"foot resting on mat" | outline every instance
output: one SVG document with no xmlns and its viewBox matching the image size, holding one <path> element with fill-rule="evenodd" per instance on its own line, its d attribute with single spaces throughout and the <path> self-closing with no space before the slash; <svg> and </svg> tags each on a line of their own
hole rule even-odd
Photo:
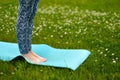
<svg viewBox="0 0 120 80">
<path fill-rule="evenodd" d="M 28 52 L 30 53 L 24 54 L 21 55 L 26 58 L 32 62 L 34 63 L 45 62 L 46 60 L 46 59 L 39 56 L 33 52 L 31 51 Z"/>
</svg>

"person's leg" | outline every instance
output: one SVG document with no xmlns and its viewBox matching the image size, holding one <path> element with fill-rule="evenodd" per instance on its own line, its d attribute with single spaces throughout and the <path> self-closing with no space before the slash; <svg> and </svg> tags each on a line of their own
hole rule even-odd
<svg viewBox="0 0 120 80">
<path fill-rule="evenodd" d="M 16 34 L 19 47 L 20 53 L 25 57 L 26 57 L 33 62 L 44 62 L 42 61 L 41 61 L 33 55 L 32 55 L 30 51 L 31 49 L 31 38 L 32 32 L 31 34 L 32 30 L 32 26 L 29 25 L 30 22 L 29 22 L 31 19 L 31 15 L 33 14 L 33 10 L 34 4 L 33 4 L 35 0 L 19 0 L 19 10 L 18 17 L 16 25 Z"/>
<path fill-rule="evenodd" d="M 30 28 L 29 32 L 30 36 L 29 34 L 29 39 L 30 43 L 28 44 L 31 44 L 32 36 L 32 30 L 34 22 L 34 18 L 38 7 L 39 0 L 33 0 L 32 6 L 33 5 L 31 10 L 32 12 L 31 16 L 29 20 L 29 27 L 30 25 L 29 29 Z M 37 55 L 31 50 L 31 45 L 29 48 L 30 53 L 41 61 L 45 61 L 46 59 L 41 57 Z"/>
<path fill-rule="evenodd" d="M 29 20 L 29 25 L 28 23 L 29 27 L 28 26 L 29 29 L 28 34 L 30 35 L 28 36 L 29 38 L 29 44 L 31 44 L 32 38 L 32 31 L 34 22 L 34 18 L 36 13 L 39 1 L 40 0 L 32 0 L 31 7 L 31 12 Z M 29 52 L 31 50 L 31 46 L 29 46 Z"/>
<path fill-rule="evenodd" d="M 30 16 L 30 12 L 31 13 L 29 9 L 31 8 L 28 8 L 28 4 L 29 6 L 28 2 L 25 1 L 27 0 L 19 0 L 19 6 L 18 17 L 16 25 L 16 31 L 17 39 L 19 47 L 19 49 L 21 54 L 27 54 L 29 51 L 29 43 L 28 45 L 29 39 L 27 34 L 28 32 L 28 24 L 29 24 L 28 20 Z"/>
</svg>

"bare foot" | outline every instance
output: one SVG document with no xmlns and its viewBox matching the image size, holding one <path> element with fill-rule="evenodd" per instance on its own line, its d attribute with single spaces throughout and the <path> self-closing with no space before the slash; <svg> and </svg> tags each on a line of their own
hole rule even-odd
<svg viewBox="0 0 120 80">
<path fill-rule="evenodd" d="M 31 51 L 29 51 L 31 54 L 42 62 L 45 62 L 46 60 L 46 59 L 38 55 Z"/>
<path fill-rule="evenodd" d="M 39 59 L 38 57 L 40 56 L 37 57 L 33 55 L 34 54 L 30 52 L 26 54 L 22 54 L 22 56 L 26 58 L 32 62 L 33 63 L 37 63 L 47 61 L 43 59 L 45 58 Z"/>
</svg>

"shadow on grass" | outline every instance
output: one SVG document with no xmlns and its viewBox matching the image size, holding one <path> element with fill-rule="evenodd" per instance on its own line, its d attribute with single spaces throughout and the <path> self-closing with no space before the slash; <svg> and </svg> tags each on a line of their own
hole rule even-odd
<svg viewBox="0 0 120 80">
<path fill-rule="evenodd" d="M 25 60 L 22 56 L 18 56 L 16 57 L 9 62 L 15 62 L 20 61 L 25 62 Z"/>
</svg>

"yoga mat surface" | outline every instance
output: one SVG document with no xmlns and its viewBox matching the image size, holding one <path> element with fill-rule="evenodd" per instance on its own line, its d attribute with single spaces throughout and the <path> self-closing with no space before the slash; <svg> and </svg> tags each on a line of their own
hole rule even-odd
<svg viewBox="0 0 120 80">
<path fill-rule="evenodd" d="M 57 49 L 45 44 L 32 44 L 32 50 L 37 54 L 41 56 L 46 58 L 48 60 L 45 62 L 41 63 L 37 63 L 37 65 L 41 65 L 52 66 L 57 67 L 68 68 L 74 70 L 76 70 L 86 59 L 89 55 L 91 53 L 87 50 L 83 49 Z M 0 41 L 0 59 L 4 61 L 10 61 L 17 57 L 18 56 L 22 55 L 21 54 L 20 55 L 17 43 L 3 42 Z M 27 62 L 33 64 L 32 62 L 31 62 L 27 59 L 25 59 Z"/>
</svg>

